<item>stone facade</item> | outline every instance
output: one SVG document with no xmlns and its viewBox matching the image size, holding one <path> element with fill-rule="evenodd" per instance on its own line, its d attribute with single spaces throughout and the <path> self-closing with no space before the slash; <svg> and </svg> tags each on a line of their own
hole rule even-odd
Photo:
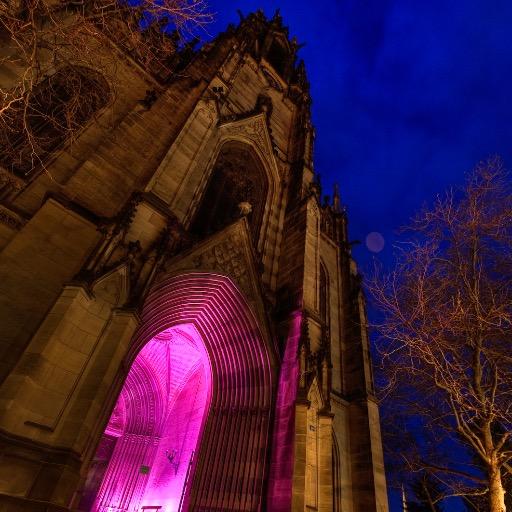
<svg viewBox="0 0 512 512">
<path fill-rule="evenodd" d="M 303 63 L 296 64 L 297 42 L 291 41 L 279 15 L 270 20 L 256 12 L 218 36 L 215 41 L 190 54 L 180 71 L 161 81 L 126 55 L 119 55 L 118 71 L 123 87 L 70 144 L 63 144 L 42 171 L 23 176 L 0 168 L 0 454 L 0 511 L 138 510 L 255 511 L 381 512 L 388 510 L 377 404 L 374 399 L 364 301 L 347 237 L 347 220 L 337 191 L 325 201 L 313 172 L 312 151 L 314 133 L 310 118 L 310 98 Z M 164 332 L 200 340 L 211 382 L 199 440 L 191 458 L 179 505 L 168 506 L 148 501 L 147 491 L 163 456 L 158 455 L 164 434 L 154 426 L 163 406 L 148 395 L 153 375 L 132 373 L 145 346 Z M 105 439 L 128 442 L 126 414 L 147 418 L 152 427 L 133 422 L 132 438 L 145 438 L 156 455 L 141 456 L 130 467 L 138 474 L 108 499 L 101 464 L 113 466 Z M 122 394 L 128 386 L 132 402 L 119 413 Z M 172 364 L 184 367 L 175 348 Z M 175 452 L 165 454 L 172 466 Z"/>
</svg>

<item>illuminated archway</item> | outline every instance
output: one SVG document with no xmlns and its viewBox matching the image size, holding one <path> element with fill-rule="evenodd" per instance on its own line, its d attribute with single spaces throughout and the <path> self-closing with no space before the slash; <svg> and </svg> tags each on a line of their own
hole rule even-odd
<svg viewBox="0 0 512 512">
<path fill-rule="evenodd" d="M 207 273 L 191 273 L 166 279 L 154 287 L 144 305 L 141 324 L 125 362 L 130 369 L 98 449 L 105 461 L 102 474 L 98 471 L 95 479 L 102 481 L 96 494 L 94 510 L 159 510 L 163 512 L 206 509 L 247 511 L 258 510 L 262 500 L 269 438 L 269 420 L 272 397 L 272 371 L 270 354 L 256 320 L 244 298 L 228 277 Z"/>
<path fill-rule="evenodd" d="M 108 457 L 108 465 L 101 477 L 101 484 L 92 509 L 99 512 L 110 511 L 114 507 L 121 510 L 138 510 L 144 507 L 158 507 L 170 511 L 179 510 L 185 497 L 186 482 L 193 468 L 194 457 L 208 404 L 211 386 L 211 372 L 203 341 L 192 324 L 182 324 L 178 327 L 170 328 L 155 336 L 143 347 L 133 362 L 106 429 L 100 445 L 101 454 Z"/>
</svg>

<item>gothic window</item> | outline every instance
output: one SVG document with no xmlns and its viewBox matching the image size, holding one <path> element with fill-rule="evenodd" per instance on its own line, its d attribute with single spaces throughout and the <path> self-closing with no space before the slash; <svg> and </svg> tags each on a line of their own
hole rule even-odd
<svg viewBox="0 0 512 512">
<path fill-rule="evenodd" d="M 26 176 L 52 153 L 75 134 L 101 109 L 106 105 L 110 97 L 108 84 L 100 75 L 89 69 L 77 66 L 67 66 L 59 70 L 41 83 L 26 101 L 20 101 L 12 113 L 7 126 L 0 129 L 0 165 L 21 176 Z"/>
<path fill-rule="evenodd" d="M 329 281 L 327 272 L 324 264 L 320 261 L 320 268 L 319 291 L 319 309 L 320 317 L 326 327 L 329 325 Z"/>
<path fill-rule="evenodd" d="M 289 57 L 288 53 L 285 47 L 278 41 L 274 39 L 271 45 L 266 57 L 267 61 L 271 64 L 277 73 L 283 78 L 286 70 L 287 61 Z"/>
<path fill-rule="evenodd" d="M 190 229 L 198 235 L 205 235 L 219 230 L 243 215 L 247 215 L 254 241 L 257 241 L 264 211 L 268 187 L 267 176 L 258 159 L 253 153 L 251 148 L 239 143 L 233 143 L 224 146 L 213 169 L 200 206 Z"/>
<path fill-rule="evenodd" d="M 336 437 L 335 433 L 333 431 L 332 436 L 332 469 L 331 476 L 332 474 L 333 502 L 333 512 L 341 512 L 341 474 L 340 476 L 341 468 L 341 459 L 339 447 Z"/>
</svg>

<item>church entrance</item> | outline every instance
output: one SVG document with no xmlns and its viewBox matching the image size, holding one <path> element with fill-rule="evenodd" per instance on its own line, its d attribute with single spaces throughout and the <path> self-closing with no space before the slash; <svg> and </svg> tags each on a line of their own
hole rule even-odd
<svg viewBox="0 0 512 512">
<path fill-rule="evenodd" d="M 91 491 L 97 487 L 97 495 L 89 497 L 91 510 L 99 512 L 147 510 L 176 511 L 183 510 L 194 467 L 195 457 L 210 397 L 211 373 L 209 362 L 201 337 L 192 324 L 182 324 L 159 333 L 151 339 L 139 353 L 133 363 L 101 440 L 89 475 Z"/>
<path fill-rule="evenodd" d="M 262 501 L 268 449 L 272 386 L 272 370 L 267 349 L 256 321 L 243 297 L 229 278 L 213 274 L 195 273 L 170 279 L 160 284 L 149 296 L 143 309 L 141 325 L 125 361 L 129 370 L 89 468 L 79 509 L 97 512 L 126 512 L 145 511 L 176 512 L 208 509 L 247 511 L 257 510 Z"/>
</svg>

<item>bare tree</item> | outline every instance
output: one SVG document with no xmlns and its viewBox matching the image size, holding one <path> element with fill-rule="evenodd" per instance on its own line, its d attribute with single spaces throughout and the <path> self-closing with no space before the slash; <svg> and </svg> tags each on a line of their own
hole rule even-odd
<svg viewBox="0 0 512 512">
<path fill-rule="evenodd" d="M 117 76 L 116 64 L 120 53 L 126 54 L 159 79 L 165 82 L 176 67 L 177 55 L 196 30 L 207 25 L 212 19 L 204 0 L 141 0 L 133 2 L 129 0 L 6 0 L 0 4 L 0 138 L 1 165 L 20 175 L 27 174 L 34 165 L 41 163 L 43 158 L 55 144 L 55 139 L 70 138 L 97 107 L 101 99 L 101 87 L 94 87 L 102 76 L 115 95 Z"/>
<path fill-rule="evenodd" d="M 411 486 L 415 499 L 406 503 L 407 508 L 407 512 L 443 512 L 443 508 L 439 499 L 443 494 L 443 490 L 438 482 L 427 472 L 423 472 L 414 479 Z"/>
<path fill-rule="evenodd" d="M 380 272 L 367 286 L 383 318 L 378 327 L 381 336 L 377 344 L 384 382 L 386 408 L 401 419 L 393 426 L 402 425 L 402 433 L 416 429 L 423 438 L 411 436 L 408 442 L 394 445 L 409 472 L 427 471 L 455 495 L 486 494 L 490 512 L 506 511 L 502 476 L 512 456 L 509 440 L 512 434 L 512 196 L 507 175 L 498 158 L 479 165 L 469 178 L 464 188 L 437 199 L 433 207 L 420 213 L 406 230 L 410 239 L 400 247 L 395 270 L 385 276 Z"/>
</svg>

